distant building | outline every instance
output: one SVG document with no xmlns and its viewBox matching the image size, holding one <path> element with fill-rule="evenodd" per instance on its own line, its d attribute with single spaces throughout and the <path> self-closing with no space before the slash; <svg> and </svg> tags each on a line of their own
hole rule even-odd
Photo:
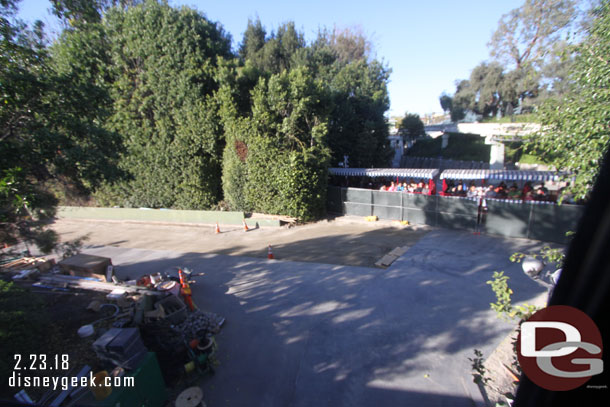
<svg viewBox="0 0 610 407">
<path fill-rule="evenodd" d="M 434 125 L 448 123 L 451 121 L 450 115 L 449 114 L 441 113 L 430 113 L 424 115 L 420 117 L 424 125 Z"/>
</svg>

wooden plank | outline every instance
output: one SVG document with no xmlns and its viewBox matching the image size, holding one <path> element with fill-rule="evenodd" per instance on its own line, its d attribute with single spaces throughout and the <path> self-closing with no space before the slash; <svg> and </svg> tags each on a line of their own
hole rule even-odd
<svg viewBox="0 0 610 407">
<path fill-rule="evenodd" d="M 118 288 L 122 289 L 129 292 L 145 292 L 154 295 L 162 295 L 165 293 L 151 290 L 145 287 L 141 287 L 133 285 L 120 285 L 116 284 L 83 279 L 74 279 L 73 276 L 63 276 L 58 275 L 54 276 L 41 276 L 40 280 L 46 283 L 55 284 L 62 286 L 67 286 L 73 288 L 87 289 L 92 290 L 110 292 Z"/>
<path fill-rule="evenodd" d="M 381 263 L 384 265 L 388 266 L 392 264 L 397 258 L 396 256 L 390 255 L 386 255 L 381 259 Z"/>
<path fill-rule="evenodd" d="M 396 259 L 398 257 L 388 254 L 383 257 L 377 262 L 374 264 L 378 267 L 387 267 L 393 263 Z"/>
<path fill-rule="evenodd" d="M 391 252 L 387 253 L 396 257 L 399 257 L 405 254 L 409 248 L 408 246 L 404 246 L 402 247 L 398 247 L 394 248 Z"/>
<path fill-rule="evenodd" d="M 387 254 L 398 257 L 403 253 L 400 253 L 401 249 L 401 247 L 396 247 L 391 251 Z"/>
</svg>

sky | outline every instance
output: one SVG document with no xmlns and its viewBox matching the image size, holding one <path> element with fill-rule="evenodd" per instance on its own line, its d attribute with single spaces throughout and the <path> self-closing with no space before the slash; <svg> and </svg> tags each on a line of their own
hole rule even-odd
<svg viewBox="0 0 610 407">
<path fill-rule="evenodd" d="M 304 33 L 307 41 L 314 40 L 320 27 L 343 28 L 358 26 L 372 41 L 376 58 L 384 62 L 392 71 L 388 87 L 390 98 L 390 116 L 402 116 L 408 112 L 422 115 L 441 111 L 439 97 L 443 92 L 454 93 L 456 80 L 468 78 L 472 69 L 479 63 L 489 58 L 488 42 L 502 15 L 523 4 L 524 0 L 407 0 L 399 1 L 377 0 L 314 0 L 294 2 L 283 0 L 258 1 L 238 0 L 221 1 L 215 0 L 169 0 L 169 4 L 176 6 L 185 5 L 199 10 L 210 20 L 219 22 L 232 35 L 234 50 L 241 40 L 249 18 L 259 18 L 269 33 L 285 22 L 294 21 L 298 29 Z M 26 21 L 42 20 L 47 26 L 58 27 L 49 13 L 50 0 L 21 0 L 19 16 Z"/>
</svg>

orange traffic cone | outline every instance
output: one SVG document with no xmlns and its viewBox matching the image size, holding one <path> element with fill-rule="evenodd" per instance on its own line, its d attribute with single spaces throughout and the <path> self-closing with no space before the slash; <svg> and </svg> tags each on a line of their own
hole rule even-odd
<svg viewBox="0 0 610 407">
<path fill-rule="evenodd" d="M 268 246 L 268 259 L 274 259 L 274 257 L 271 246 L 269 244 Z"/>
<path fill-rule="evenodd" d="M 192 312 L 196 309 L 192 300 L 192 291 L 188 282 L 184 277 L 182 270 L 183 269 L 179 269 L 179 277 L 181 286 L 180 293 L 182 296 L 186 304 Z"/>
<path fill-rule="evenodd" d="M 243 223 L 244 230 L 246 233 L 249 229 L 245 220 L 244 218 Z"/>
<path fill-rule="evenodd" d="M 215 228 L 215 233 L 217 234 L 221 233 L 218 223 L 217 221 Z"/>
</svg>

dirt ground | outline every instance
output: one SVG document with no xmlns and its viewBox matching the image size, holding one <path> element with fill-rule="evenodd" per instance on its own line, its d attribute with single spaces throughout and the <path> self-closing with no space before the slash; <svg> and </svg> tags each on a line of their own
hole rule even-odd
<svg viewBox="0 0 610 407">
<path fill-rule="evenodd" d="M 194 225 L 134 222 L 60 219 L 51 226 L 60 236 L 62 241 L 72 240 L 88 234 L 87 245 L 100 245 L 157 250 L 169 250 L 181 252 L 210 253 L 266 258 L 268 245 L 272 246 L 273 253 L 276 259 L 356 266 L 373 267 L 375 262 L 396 247 L 413 245 L 431 229 L 424 226 L 404 226 L 397 222 L 387 221 L 367 222 L 360 218 L 343 217 L 299 226 L 287 227 L 263 227 L 245 232 L 242 227 L 220 225 L 221 233 L 216 235 L 213 225 Z"/>
</svg>

